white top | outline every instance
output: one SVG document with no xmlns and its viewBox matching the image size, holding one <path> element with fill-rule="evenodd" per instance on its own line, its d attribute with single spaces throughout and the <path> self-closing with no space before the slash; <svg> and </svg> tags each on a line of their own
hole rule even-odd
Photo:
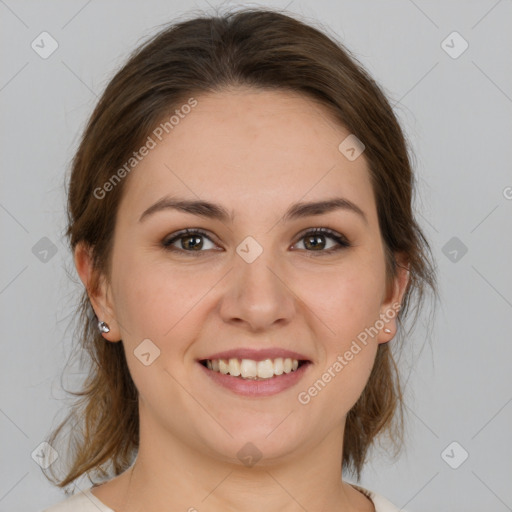
<svg viewBox="0 0 512 512">
<path fill-rule="evenodd" d="M 95 496 L 91 492 L 91 487 L 74 495 L 54 505 L 41 511 L 42 512 L 117 512 L 108 507 Z M 372 500 L 376 512 L 406 512 L 402 509 L 399 509 L 382 496 L 352 483 L 352 486 L 366 494 Z"/>
</svg>

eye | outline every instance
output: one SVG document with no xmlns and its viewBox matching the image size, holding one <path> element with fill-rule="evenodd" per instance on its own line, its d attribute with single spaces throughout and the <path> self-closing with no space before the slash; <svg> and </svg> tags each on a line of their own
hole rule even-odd
<svg viewBox="0 0 512 512">
<path fill-rule="evenodd" d="M 332 253 L 352 246 L 347 238 L 340 234 L 327 228 L 317 228 L 301 233 L 300 241 L 304 246 L 307 252 L 314 252 L 318 255 L 332 254 Z M 201 249 L 217 250 L 213 242 L 206 232 L 200 229 L 185 229 L 174 234 L 169 238 L 162 240 L 162 246 L 167 250 L 180 252 L 191 256 L 205 251 Z M 335 242 L 329 248 L 324 239 L 330 239 Z M 212 245 L 211 247 L 205 246 L 203 239 L 205 239 Z"/>
<path fill-rule="evenodd" d="M 300 241 L 304 240 L 303 244 L 308 252 L 314 252 L 319 253 L 318 255 L 330 254 L 345 248 L 351 247 L 351 245 L 347 238 L 327 228 L 317 228 L 308 231 L 301 236 Z M 336 242 L 325 250 L 327 244 L 322 239 L 330 239 Z M 307 250 L 311 248 L 313 250 Z"/>
<path fill-rule="evenodd" d="M 183 252 L 187 253 L 196 252 L 205 252 L 200 250 L 205 247 L 202 238 L 206 238 L 212 245 L 213 243 L 204 231 L 197 229 L 192 230 L 186 229 L 176 233 L 170 238 L 163 241 L 162 245 L 166 250 Z M 174 244 L 178 241 L 181 247 L 176 247 Z"/>
</svg>

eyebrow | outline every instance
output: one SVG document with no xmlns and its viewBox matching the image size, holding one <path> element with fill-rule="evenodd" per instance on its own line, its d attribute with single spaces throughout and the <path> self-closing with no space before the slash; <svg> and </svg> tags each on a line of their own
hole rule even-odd
<svg viewBox="0 0 512 512">
<path fill-rule="evenodd" d="M 222 206 L 218 204 L 202 200 L 192 200 L 173 197 L 165 196 L 144 211 L 138 220 L 140 222 L 157 212 L 167 210 L 175 210 L 207 218 L 218 220 L 222 222 L 233 222 L 234 218 L 234 213 L 229 211 Z M 329 213 L 338 210 L 342 210 L 355 213 L 368 225 L 368 220 L 363 210 L 351 201 L 345 198 L 338 197 L 331 199 L 313 202 L 300 202 L 291 205 L 282 218 L 282 222 Z"/>
</svg>

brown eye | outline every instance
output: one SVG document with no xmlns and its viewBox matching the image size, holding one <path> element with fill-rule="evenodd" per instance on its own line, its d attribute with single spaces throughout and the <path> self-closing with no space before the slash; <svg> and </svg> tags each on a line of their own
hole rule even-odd
<svg viewBox="0 0 512 512">
<path fill-rule="evenodd" d="M 209 250 L 215 250 L 215 245 L 207 233 L 199 229 L 192 230 L 186 229 L 176 233 L 162 241 L 162 246 L 165 250 L 178 252 L 189 255 L 198 255 Z M 299 240 L 303 240 L 304 250 L 310 253 L 318 253 L 318 255 L 329 254 L 351 246 L 350 242 L 342 235 L 335 232 L 327 228 L 319 228 L 305 232 Z M 212 245 L 212 247 L 205 247 L 205 240 Z M 325 241 L 331 239 L 331 244 Z"/>
<path fill-rule="evenodd" d="M 321 254 L 328 254 L 352 246 L 344 236 L 337 233 L 326 228 L 319 228 L 305 233 L 300 240 L 304 240 L 303 245 L 308 252 L 317 252 Z M 327 244 L 325 239 L 330 239 L 334 241 L 334 244 L 326 248 Z"/>
<path fill-rule="evenodd" d="M 203 239 L 207 239 L 211 243 L 213 243 L 206 233 L 201 230 L 184 230 L 175 234 L 171 237 L 162 241 L 162 245 L 166 250 L 173 251 L 178 251 L 186 253 L 190 253 L 197 252 L 195 253 L 206 252 L 202 250 L 205 244 Z M 179 246 L 173 245 L 178 241 Z"/>
</svg>

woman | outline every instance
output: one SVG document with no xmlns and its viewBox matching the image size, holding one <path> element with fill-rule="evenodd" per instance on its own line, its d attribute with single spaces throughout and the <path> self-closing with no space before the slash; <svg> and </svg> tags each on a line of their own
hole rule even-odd
<svg viewBox="0 0 512 512">
<path fill-rule="evenodd" d="M 397 340 L 414 295 L 418 307 L 428 287 L 437 291 L 429 246 L 415 220 L 411 206 L 414 180 L 402 131 L 384 94 L 344 47 L 315 28 L 287 15 L 269 10 L 247 9 L 223 16 L 198 18 L 171 25 L 137 50 L 110 82 L 90 119 L 73 162 L 69 191 L 69 238 L 77 271 L 85 287 L 82 303 L 82 342 L 93 363 L 75 408 L 48 440 L 52 447 L 64 426 L 75 423 L 64 477 L 53 481 L 62 488 L 84 474 L 99 476 L 101 481 L 46 510 L 52 512 L 197 510 L 390 512 L 398 509 L 379 494 L 344 480 L 343 469 L 359 477 L 370 445 L 384 432 L 400 447 L 402 427 L 402 391 L 389 343 Z"/>
</svg>

